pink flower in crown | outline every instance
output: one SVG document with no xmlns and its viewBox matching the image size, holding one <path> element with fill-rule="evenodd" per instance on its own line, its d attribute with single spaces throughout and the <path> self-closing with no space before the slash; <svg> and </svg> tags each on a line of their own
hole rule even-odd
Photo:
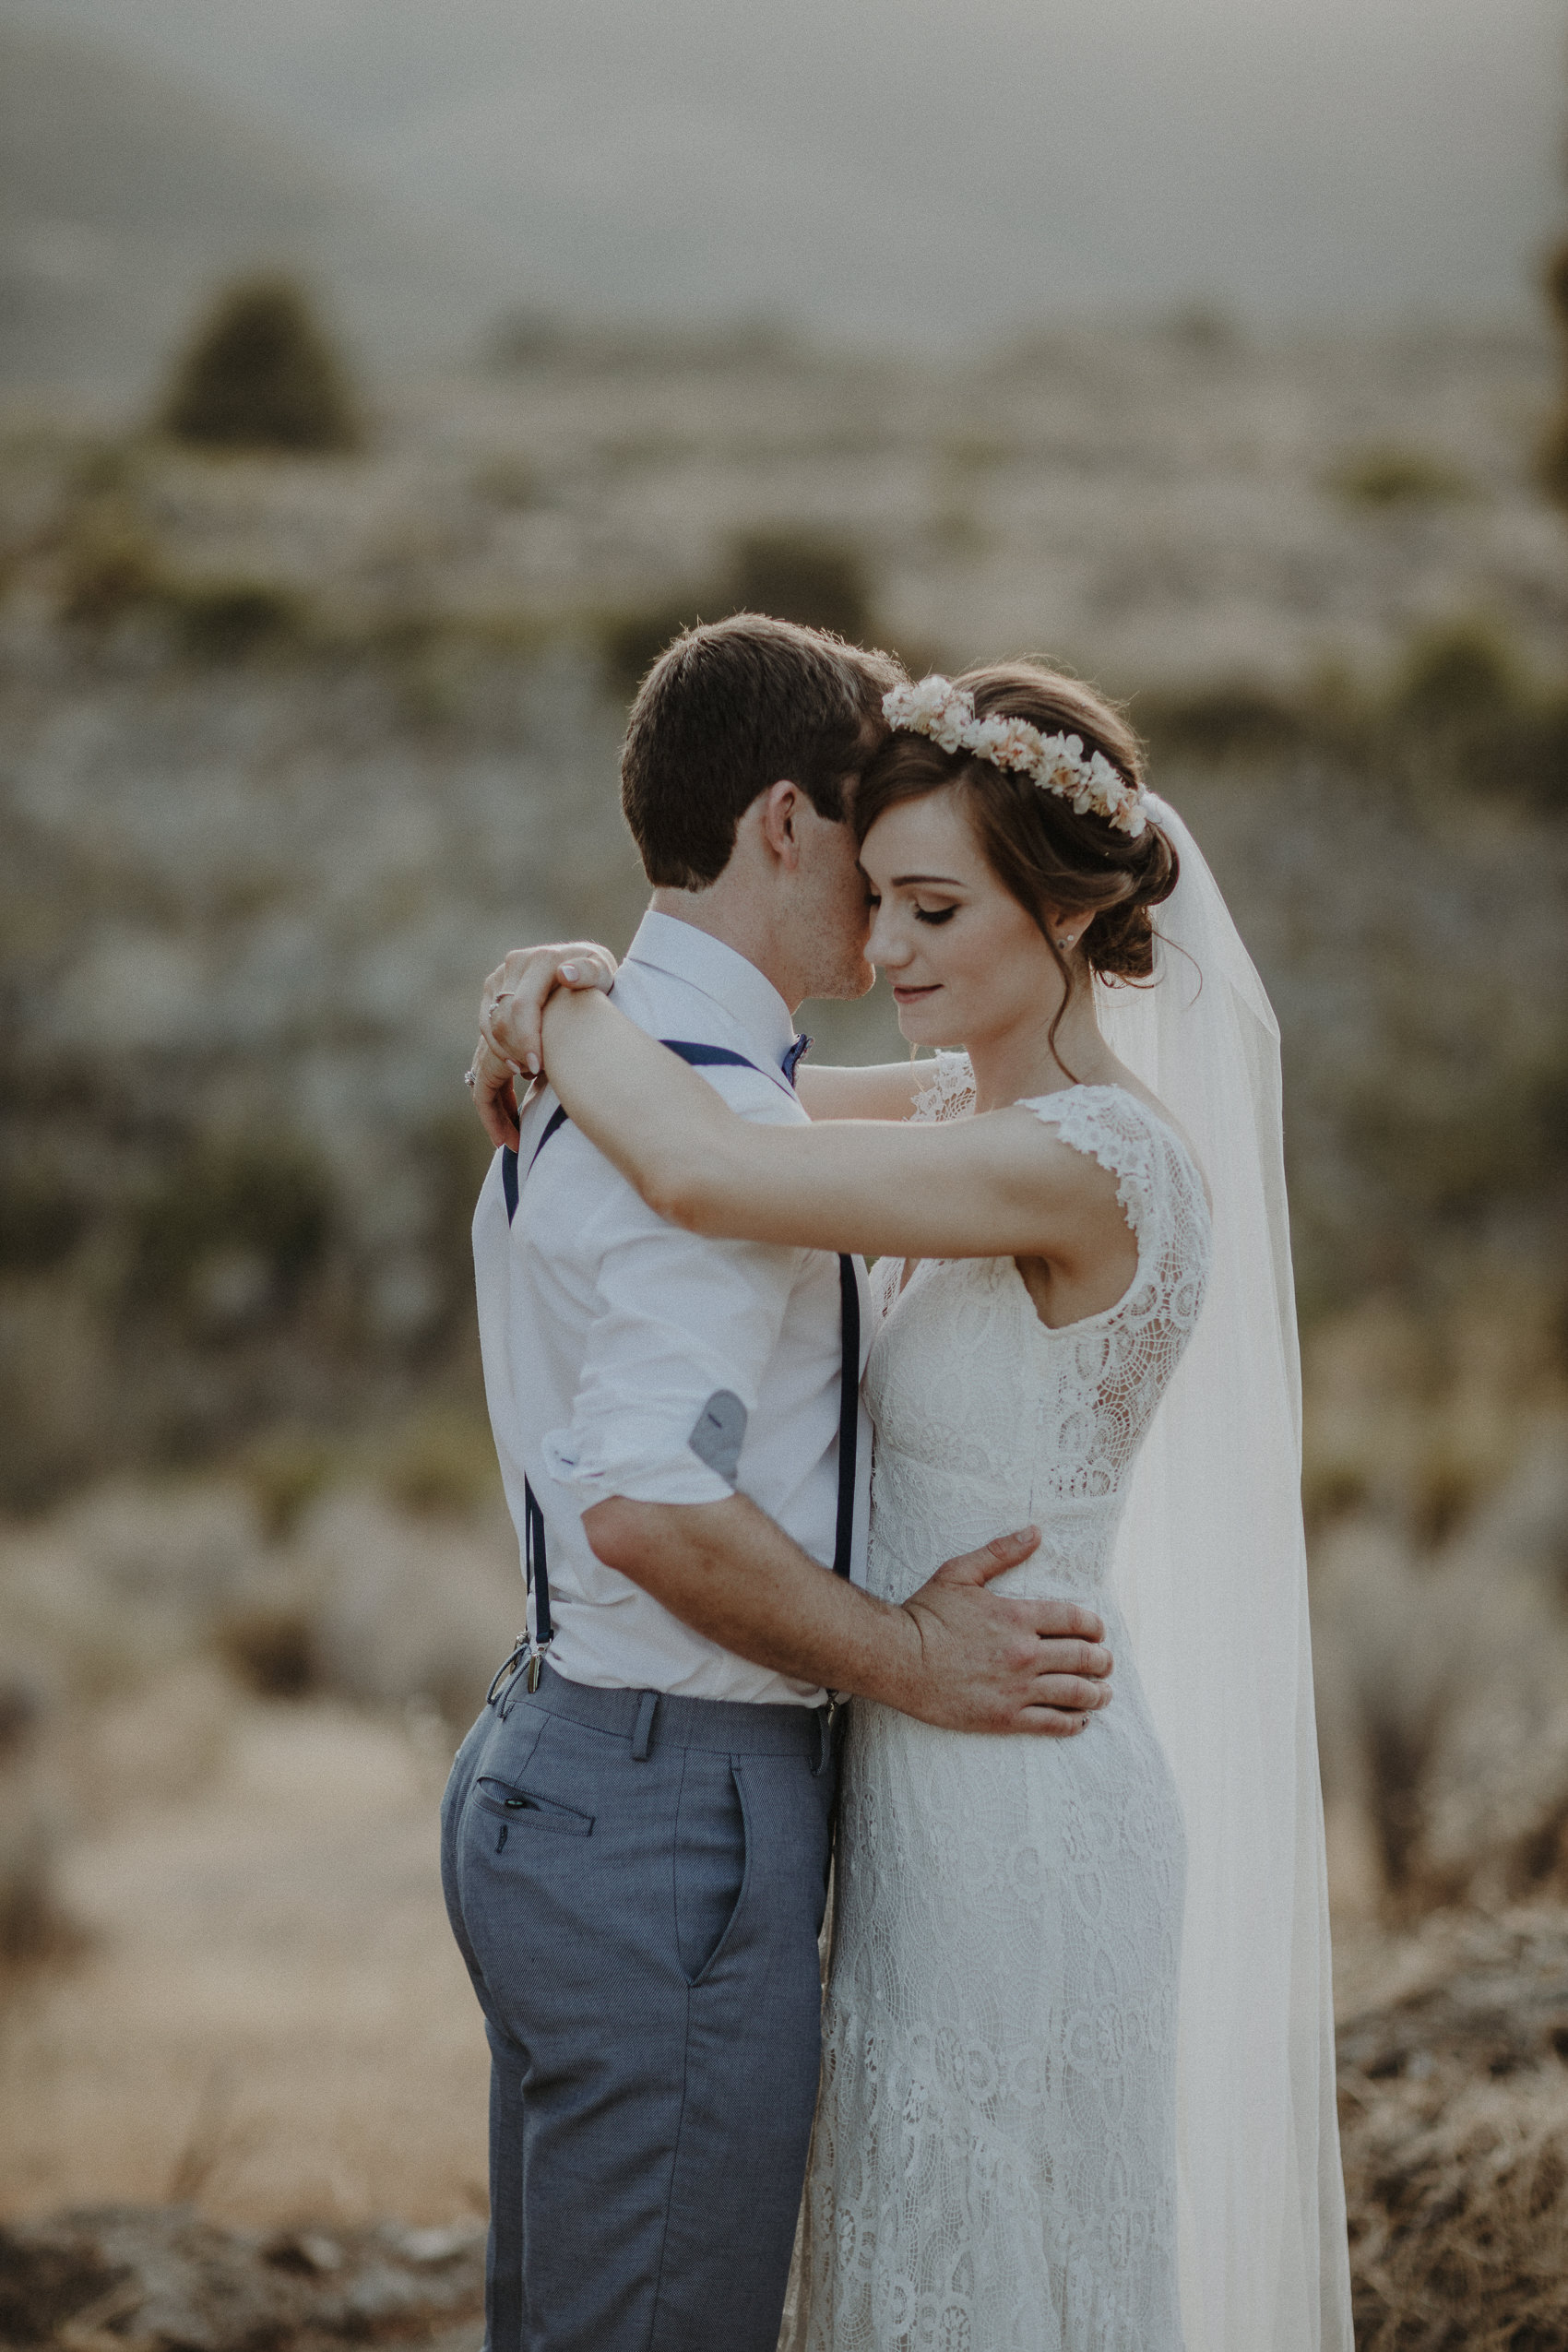
<svg viewBox="0 0 1568 2352">
<path fill-rule="evenodd" d="M 1028 721 L 1016 717 L 996 719 L 987 723 L 996 731 L 996 749 L 991 755 L 1001 765 L 1023 773 L 1033 773 L 1038 766 L 1041 740 L 1037 730 Z"/>
</svg>

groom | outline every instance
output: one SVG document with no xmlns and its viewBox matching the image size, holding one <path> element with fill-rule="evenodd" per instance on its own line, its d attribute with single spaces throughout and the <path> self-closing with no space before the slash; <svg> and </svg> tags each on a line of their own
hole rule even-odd
<svg viewBox="0 0 1568 2352">
<path fill-rule="evenodd" d="M 450 1917 L 484 2013 L 492 2054 L 487 2352 L 774 2352 L 811 2127 L 819 2057 L 819 1956 L 836 1776 L 826 1693 L 857 1693 L 951 1730 L 1065 1731 L 1107 1695 L 1100 1621 L 1071 1604 L 992 1596 L 984 1585 L 1034 1550 L 1032 1529 L 945 1565 L 900 1609 L 861 1590 L 871 1448 L 856 1390 L 870 1334 L 863 1266 L 817 1252 L 700 1239 L 660 1222 L 541 1088 L 512 1127 L 508 1071 L 481 1045 L 481 1099 L 517 1147 L 498 1153 L 476 1209 L 474 1241 L 485 1378 L 497 1449 L 531 1581 L 531 1625 L 457 1755 L 443 1810 L 443 1873 Z M 892 663 L 792 624 L 743 614 L 683 635 L 657 662 L 635 702 L 623 757 L 623 801 L 654 896 L 614 986 L 617 1004 L 696 1065 L 741 1115 L 773 1124 L 801 1121 L 792 1008 L 808 996 L 858 997 L 869 987 L 867 901 L 844 797 L 879 740 Z M 507 1049 L 526 1059 L 543 989 L 540 956 L 508 958 Z"/>
</svg>

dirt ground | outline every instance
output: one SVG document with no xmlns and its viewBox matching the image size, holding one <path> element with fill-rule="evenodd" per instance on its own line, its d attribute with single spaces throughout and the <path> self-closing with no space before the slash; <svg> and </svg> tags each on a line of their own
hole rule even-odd
<svg viewBox="0 0 1568 2352">
<path fill-rule="evenodd" d="M 236 1697 L 213 1675 L 188 1669 L 156 1693 L 84 1716 L 62 1800 L 83 1823 L 62 1854 L 63 1895 L 87 1942 L 79 1954 L 23 1983 L 0 2016 L 0 2215 L 9 2217 L 87 2203 L 191 2199 L 215 2218 L 259 2227 L 308 2219 L 352 2224 L 384 2213 L 434 2224 L 484 2212 L 486 2057 L 478 2011 L 446 1924 L 438 1886 L 436 1812 L 451 1737 L 427 1718 L 381 1718 L 330 1703 L 270 1704 Z"/>
</svg>

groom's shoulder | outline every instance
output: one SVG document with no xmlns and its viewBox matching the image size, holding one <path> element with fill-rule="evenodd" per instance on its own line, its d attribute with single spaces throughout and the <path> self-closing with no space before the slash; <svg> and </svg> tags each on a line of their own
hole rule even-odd
<svg viewBox="0 0 1568 2352">
<path fill-rule="evenodd" d="M 808 1114 L 781 1072 L 768 1068 L 765 1052 L 706 992 L 659 968 L 627 961 L 617 979 L 613 1001 L 644 1032 L 666 1043 L 676 1042 L 735 1058 L 701 1062 L 685 1057 L 737 1113 L 760 1123 L 801 1123 Z"/>
</svg>

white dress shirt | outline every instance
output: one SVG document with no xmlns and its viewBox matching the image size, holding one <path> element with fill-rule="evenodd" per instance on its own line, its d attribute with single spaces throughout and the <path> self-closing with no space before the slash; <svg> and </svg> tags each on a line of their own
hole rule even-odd
<svg viewBox="0 0 1568 2352">
<path fill-rule="evenodd" d="M 839 1267 L 826 1252 L 697 1237 L 661 1221 L 571 1122 L 539 1147 L 557 1099 L 545 1089 L 522 1118 L 518 1210 L 508 1228 L 499 1153 L 480 1195 L 473 1230 L 481 1344 L 488 1401 L 509 1505 L 522 1541 L 525 1474 L 546 1522 L 554 1670 L 579 1682 L 743 1702 L 820 1704 L 825 1693 L 740 1658 L 688 1627 L 628 1578 L 596 1559 L 582 1527 L 582 1512 L 609 1496 L 656 1503 L 707 1504 L 742 1491 L 827 1569 L 835 1553 L 841 1354 Z M 763 1123 L 800 1123 L 807 1116 L 780 1066 L 795 1035 L 790 1009 L 757 968 L 732 949 L 678 919 L 649 911 L 642 922 L 615 983 L 614 1004 L 651 1035 L 729 1048 L 757 1067 L 704 1066 L 700 1071 L 738 1113 Z M 853 1574 L 863 1579 L 871 1455 L 871 1425 L 861 1409 Z M 862 1367 L 872 1330 L 864 1272 L 859 1260 Z"/>
</svg>

